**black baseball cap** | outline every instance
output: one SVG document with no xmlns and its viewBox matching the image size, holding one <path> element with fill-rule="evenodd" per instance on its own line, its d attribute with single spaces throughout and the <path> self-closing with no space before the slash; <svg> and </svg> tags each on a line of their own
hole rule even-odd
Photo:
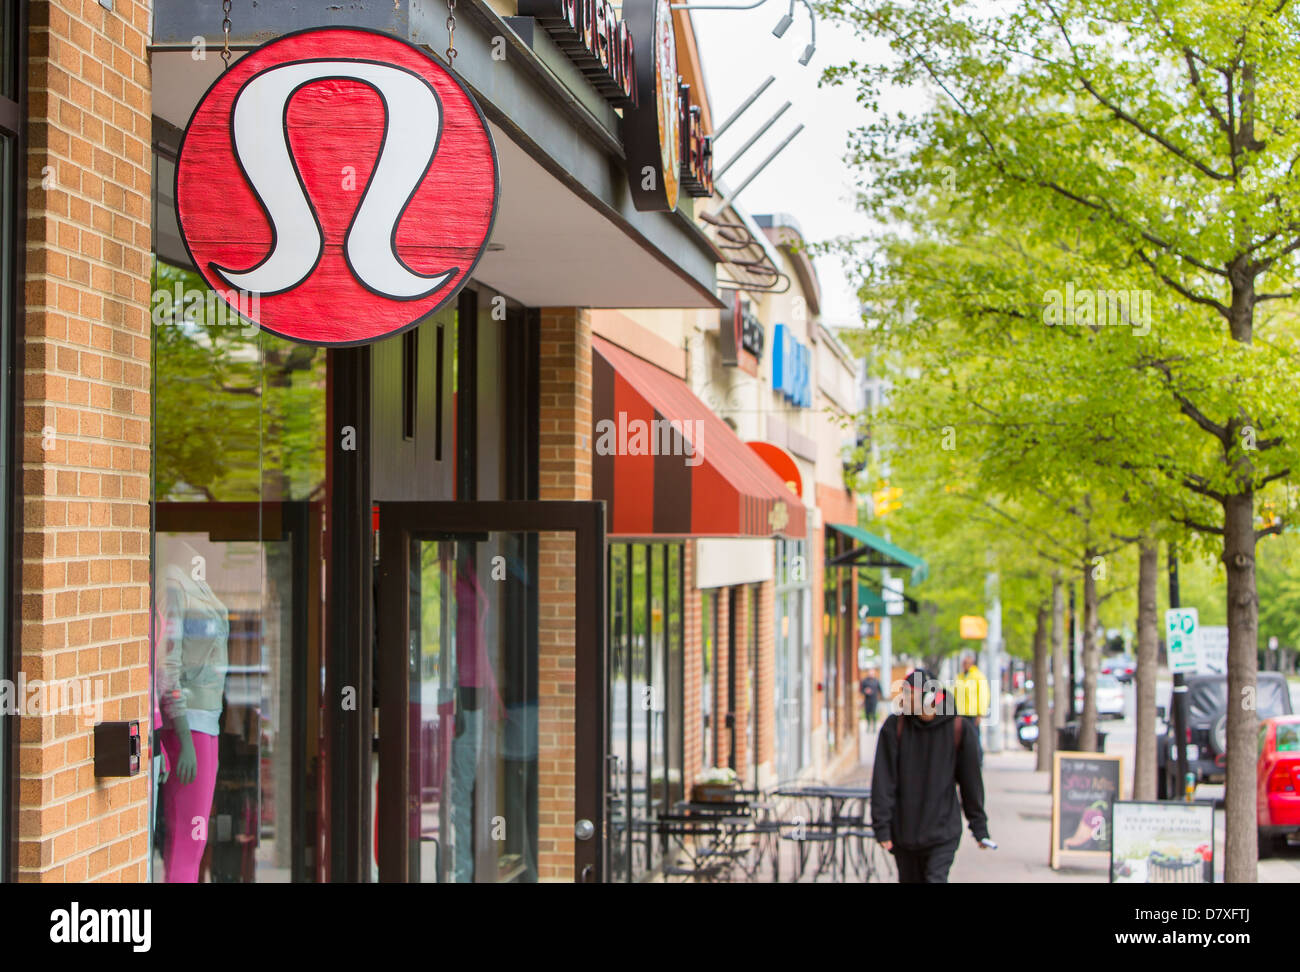
<svg viewBox="0 0 1300 972">
<path fill-rule="evenodd" d="M 915 667 L 905 678 L 905 682 L 912 686 L 919 688 L 924 688 L 928 684 L 932 686 L 935 682 L 934 676 L 927 670 L 920 667 Z"/>
</svg>

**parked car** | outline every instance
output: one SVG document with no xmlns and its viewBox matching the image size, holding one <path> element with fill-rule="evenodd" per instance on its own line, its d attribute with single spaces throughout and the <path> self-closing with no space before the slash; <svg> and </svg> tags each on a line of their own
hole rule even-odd
<svg viewBox="0 0 1300 972">
<path fill-rule="evenodd" d="M 1019 742 L 1024 748 L 1032 750 L 1039 736 L 1038 718 L 1034 701 L 1030 695 L 1019 701 L 1015 708 L 1013 717 Z"/>
<path fill-rule="evenodd" d="M 1097 713 L 1099 717 L 1108 717 L 1123 718 L 1125 714 L 1125 698 L 1124 691 L 1116 676 L 1108 674 L 1100 674 L 1097 679 L 1096 694 Z M 1075 708 L 1078 713 L 1082 711 L 1084 698 L 1082 686 L 1077 686 L 1075 693 Z"/>
<path fill-rule="evenodd" d="M 1300 834 L 1300 716 L 1291 715 L 1264 719 L 1259 726 L 1259 747 L 1257 769 L 1257 811 L 1259 858 L 1265 858 L 1282 850 L 1286 843 L 1288 834 Z"/>
<path fill-rule="evenodd" d="M 1127 683 L 1133 680 L 1136 669 L 1136 661 L 1132 656 L 1124 655 L 1116 655 L 1103 658 L 1100 667 L 1100 672 L 1105 675 L 1112 675 L 1122 683 Z"/>
<path fill-rule="evenodd" d="M 1227 675 L 1207 674 L 1187 677 L 1187 727 L 1190 739 L 1188 747 L 1188 767 L 1196 783 L 1222 783 L 1225 777 L 1227 706 Z M 1293 714 L 1289 687 L 1284 675 L 1277 672 L 1260 672 L 1257 677 L 1256 712 L 1260 721 Z M 1157 735 L 1158 798 L 1168 799 L 1182 793 L 1183 787 L 1177 777 L 1177 762 L 1173 736 L 1174 715 L 1169 711 L 1166 731 Z"/>
</svg>

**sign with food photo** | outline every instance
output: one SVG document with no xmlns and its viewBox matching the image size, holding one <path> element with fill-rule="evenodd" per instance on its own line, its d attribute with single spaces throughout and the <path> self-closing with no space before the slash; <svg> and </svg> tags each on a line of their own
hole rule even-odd
<svg viewBox="0 0 1300 972">
<path fill-rule="evenodd" d="M 1120 801 L 1113 804 L 1111 820 L 1112 839 L 1110 876 L 1113 883 L 1214 883 L 1215 807 L 1210 803 Z"/>
</svg>

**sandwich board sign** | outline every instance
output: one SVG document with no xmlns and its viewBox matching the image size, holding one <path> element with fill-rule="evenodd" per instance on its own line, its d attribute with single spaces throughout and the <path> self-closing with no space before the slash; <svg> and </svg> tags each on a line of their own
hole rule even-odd
<svg viewBox="0 0 1300 972">
<path fill-rule="evenodd" d="M 1198 612 L 1196 608 L 1171 608 L 1166 611 L 1167 658 L 1171 674 L 1194 674 L 1197 670 L 1198 626 Z"/>
<path fill-rule="evenodd" d="M 1112 805 L 1122 798 L 1125 760 L 1121 755 L 1115 754 L 1057 751 L 1053 757 L 1050 865 L 1055 870 L 1061 866 L 1063 858 L 1076 857 L 1087 859 L 1109 858 L 1111 851 L 1110 823 Z"/>
</svg>

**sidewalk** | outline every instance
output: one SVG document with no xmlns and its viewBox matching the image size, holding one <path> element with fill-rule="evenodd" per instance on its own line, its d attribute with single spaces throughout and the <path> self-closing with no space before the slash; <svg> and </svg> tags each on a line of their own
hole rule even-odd
<svg viewBox="0 0 1300 972">
<path fill-rule="evenodd" d="M 985 804 L 991 837 L 1000 845 L 996 851 L 980 850 L 963 819 L 963 838 L 949 878 L 952 883 L 1108 883 L 1108 858 L 1099 858 L 1094 862 L 1073 860 L 1054 872 L 1049 865 L 1051 816 L 1050 773 L 1035 771 L 1036 756 L 1018 746 L 998 753 L 986 753 L 984 763 Z M 1300 848 L 1292 847 L 1278 857 L 1259 862 L 1258 883 L 1300 883 Z M 854 784 L 869 785 L 875 750 L 875 735 L 867 732 L 864 723 L 860 726 L 862 763 L 851 778 Z M 1216 882 L 1223 879 L 1225 819 L 1222 809 L 1216 815 Z M 1203 798 L 1222 797 L 1222 786 L 1202 786 L 1197 794 Z M 1131 747 L 1127 748 L 1126 773 L 1131 763 Z M 1132 781 L 1125 778 L 1124 786 L 1126 794 Z"/>
<path fill-rule="evenodd" d="M 991 836 L 1000 845 L 996 851 L 981 850 L 970 833 L 963 817 L 963 837 L 950 876 L 952 883 L 1103 883 L 1107 881 L 1107 860 L 1099 857 L 1096 863 L 1073 862 L 1054 872 L 1049 865 L 1051 805 L 1049 773 L 1035 771 L 1036 758 L 1033 753 L 1018 747 L 1014 750 L 985 754 L 983 770 L 986 808 Z M 855 783 L 869 785 L 875 750 L 875 735 L 867 732 L 864 723 L 861 727 L 861 750 L 863 763 L 853 778 Z"/>
</svg>

